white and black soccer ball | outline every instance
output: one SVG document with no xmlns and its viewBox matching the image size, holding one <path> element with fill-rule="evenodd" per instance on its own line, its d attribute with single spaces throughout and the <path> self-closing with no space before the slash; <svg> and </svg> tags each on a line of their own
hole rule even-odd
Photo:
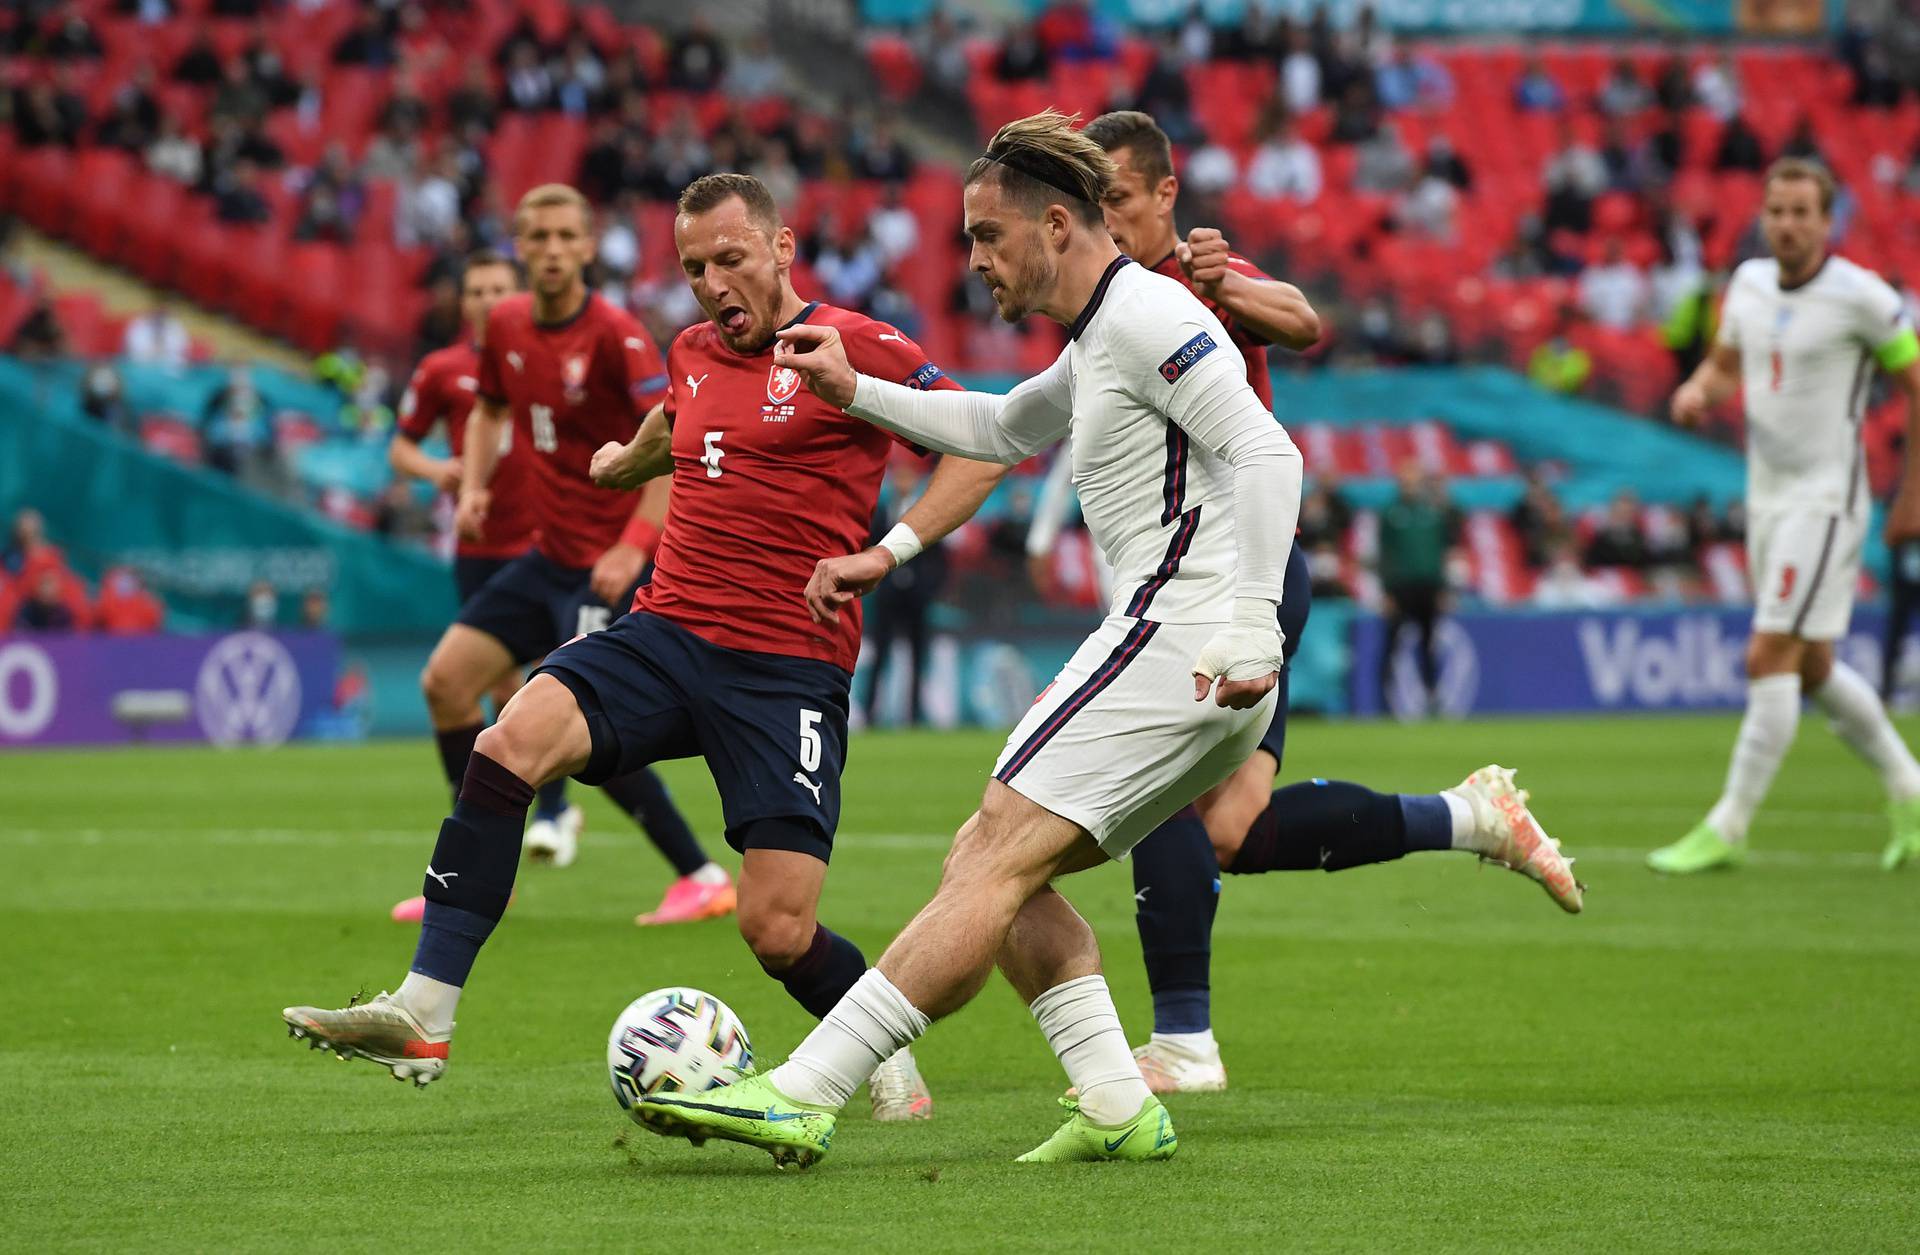
<svg viewBox="0 0 1920 1255">
<path fill-rule="evenodd" d="M 698 1092 L 737 1080 L 737 1070 L 752 1066 L 752 1047 L 744 1026 L 729 1007 L 712 994 L 689 988 L 665 988 L 644 994 L 629 1005 L 617 1019 L 608 1038 L 608 1066 L 613 1093 L 620 1106 L 631 1114 L 640 1099 L 653 1093 L 677 1091 Z"/>
</svg>

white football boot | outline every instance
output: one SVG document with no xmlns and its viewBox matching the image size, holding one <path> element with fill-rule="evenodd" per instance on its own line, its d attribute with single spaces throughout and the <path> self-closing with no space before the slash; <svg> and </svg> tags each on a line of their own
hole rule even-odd
<svg viewBox="0 0 1920 1255">
<path fill-rule="evenodd" d="M 928 1089 L 908 1048 L 902 1047 L 878 1066 L 870 1078 L 869 1087 L 873 1119 L 882 1122 L 901 1122 L 930 1119 L 932 1115 L 932 1100 Z"/>
<path fill-rule="evenodd" d="M 311 1049 L 329 1049 L 342 1059 L 360 1058 L 387 1068 L 397 1080 L 410 1080 L 420 1088 L 439 1078 L 446 1071 L 451 1033 L 429 1034 L 405 1008 L 384 991 L 368 1001 L 333 1011 L 299 1005 L 282 1010 L 290 1037 L 307 1040 Z"/>
<path fill-rule="evenodd" d="M 1541 884 L 1557 905 L 1571 914 L 1582 911 L 1584 887 L 1572 873 L 1573 859 L 1563 856 L 1559 842 L 1549 837 L 1528 808 L 1529 793 L 1514 786 L 1514 770 L 1491 764 L 1471 774 L 1461 785 L 1444 791 L 1467 802 L 1474 814 L 1484 860 L 1500 864 Z"/>
<path fill-rule="evenodd" d="M 1198 1050 L 1157 1037 L 1134 1049 L 1133 1055 L 1150 1090 L 1153 1094 L 1219 1092 L 1227 1089 L 1227 1076 L 1217 1043 Z"/>
<path fill-rule="evenodd" d="M 523 849 L 530 860 L 557 868 L 564 868 L 572 864 L 577 856 L 578 840 L 584 825 L 584 812 L 576 805 L 569 805 L 556 820 L 536 819 L 526 830 Z"/>
</svg>

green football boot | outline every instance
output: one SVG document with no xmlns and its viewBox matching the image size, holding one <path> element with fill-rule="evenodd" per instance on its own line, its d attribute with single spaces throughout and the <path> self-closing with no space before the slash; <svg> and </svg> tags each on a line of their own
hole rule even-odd
<svg viewBox="0 0 1920 1255">
<path fill-rule="evenodd" d="M 1083 1114 L 1076 1099 L 1065 1096 L 1058 1101 L 1070 1114 L 1068 1120 L 1044 1143 L 1015 1160 L 1022 1163 L 1054 1163 L 1096 1161 L 1143 1161 L 1169 1159 L 1179 1147 L 1167 1110 L 1157 1098 L 1149 1097 L 1133 1119 L 1115 1127 L 1097 1125 Z"/>
<path fill-rule="evenodd" d="M 807 1168 L 820 1160 L 829 1149 L 837 1117 L 832 1109 L 794 1102 L 774 1088 L 768 1074 L 757 1074 L 699 1093 L 659 1093 L 643 1098 L 634 1109 L 635 1118 L 647 1129 L 662 1135 L 683 1137 L 697 1146 L 714 1137 L 768 1150 L 778 1168 L 793 1166 Z"/>
<path fill-rule="evenodd" d="M 1745 843 L 1728 842 L 1706 822 L 1704 820 L 1677 842 L 1653 851 L 1647 856 L 1647 865 L 1654 871 L 1670 874 L 1689 874 L 1717 868 L 1733 869 L 1743 864 L 1747 853 Z"/>
<path fill-rule="evenodd" d="M 1888 812 L 1892 830 L 1891 840 L 1883 852 L 1882 867 L 1889 871 L 1896 870 L 1920 853 L 1920 798 L 1889 802 Z"/>
</svg>

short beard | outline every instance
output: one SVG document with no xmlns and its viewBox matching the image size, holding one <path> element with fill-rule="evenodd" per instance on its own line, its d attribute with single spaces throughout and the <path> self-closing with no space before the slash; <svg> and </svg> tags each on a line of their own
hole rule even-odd
<svg viewBox="0 0 1920 1255">
<path fill-rule="evenodd" d="M 1039 293 L 1052 289 L 1057 278 L 1057 268 L 1041 243 L 1036 238 L 1030 251 L 1020 259 L 1013 281 L 1006 289 L 1013 298 L 1011 309 L 1002 313 L 1003 320 L 1009 323 L 1018 323 L 1033 313 L 1039 302 Z"/>
</svg>

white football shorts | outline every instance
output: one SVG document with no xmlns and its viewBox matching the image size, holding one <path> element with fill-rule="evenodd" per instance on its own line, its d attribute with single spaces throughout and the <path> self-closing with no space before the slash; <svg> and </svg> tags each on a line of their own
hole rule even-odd
<svg viewBox="0 0 1920 1255">
<path fill-rule="evenodd" d="M 1866 525 L 1864 512 L 1838 513 L 1786 509 L 1751 516 L 1746 550 L 1755 599 L 1754 631 L 1789 635 L 1808 641 L 1834 641 L 1846 633 L 1858 583 Z"/>
</svg>

